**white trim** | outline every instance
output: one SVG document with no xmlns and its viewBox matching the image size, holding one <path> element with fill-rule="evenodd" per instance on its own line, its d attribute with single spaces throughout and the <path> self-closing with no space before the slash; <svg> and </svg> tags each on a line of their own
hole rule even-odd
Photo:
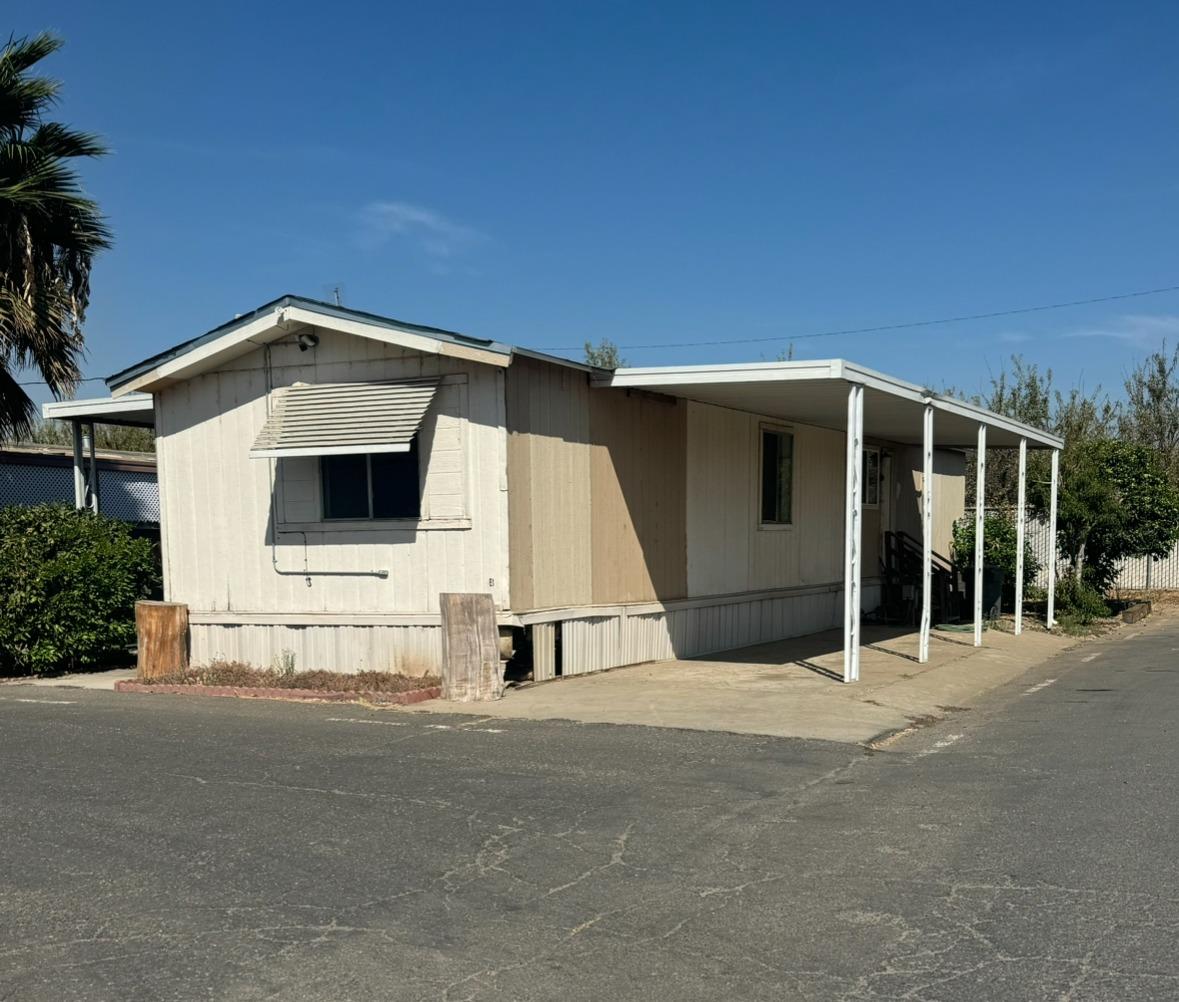
<svg viewBox="0 0 1179 1002">
<path fill-rule="evenodd" d="M 657 602 L 642 602 L 618 604 L 557 607 L 513 612 L 509 610 L 501 620 L 512 625 L 529 625 L 535 623 L 574 619 L 644 616 L 700 608 L 704 608 L 791 597 L 796 597 L 837 592 L 843 589 L 843 581 L 833 581 L 819 584 L 795 586 L 777 589 L 751 591 Z"/>
<path fill-rule="evenodd" d="M 1016 436 L 1025 437 L 1039 448 L 1061 448 L 1064 442 L 1058 437 L 969 403 L 932 393 L 928 389 L 841 359 L 832 360 L 624 368 L 591 377 L 591 384 L 598 387 L 639 388 L 725 384 L 842 380 L 923 405 L 931 403 L 936 409 L 975 421 L 980 421 Z"/>
<path fill-rule="evenodd" d="M 119 398 L 166 380 L 177 381 L 188 370 L 197 367 L 200 363 L 279 327 L 283 321 L 283 309 L 276 308 L 244 326 L 228 332 L 212 341 L 196 346 L 176 357 L 163 361 L 154 368 L 120 385 L 112 387 L 112 396 Z"/>
<path fill-rule="evenodd" d="M 1022 635 L 1023 621 L 1023 603 L 1026 523 L 1027 439 L 1021 439 L 1019 451 L 1017 503 L 1017 545 L 1015 581 L 1014 635 Z"/>
<path fill-rule="evenodd" d="M 976 456 L 975 552 L 974 557 L 974 647 L 982 646 L 983 621 L 984 543 L 986 451 L 986 424 L 980 424 L 978 428 L 978 438 Z"/>
<path fill-rule="evenodd" d="M 929 659 L 929 645 L 932 622 L 932 548 L 934 485 L 934 409 L 931 403 L 927 403 L 923 414 L 922 528 L 922 608 L 920 624 L 919 653 L 919 663 L 927 663 Z"/>
<path fill-rule="evenodd" d="M 314 447 L 281 449 L 280 448 L 266 449 L 251 448 L 248 455 L 252 458 L 283 459 L 281 458 L 339 455 L 388 453 L 405 453 L 410 451 L 410 444 L 384 444 L 382 445 L 334 446 L 318 446 Z"/>
<path fill-rule="evenodd" d="M 860 673 L 861 603 L 861 555 L 862 539 L 861 480 L 864 420 L 863 409 L 864 387 L 857 383 L 850 383 L 848 391 L 848 409 L 846 443 L 844 571 L 844 662 L 843 679 L 845 683 L 858 681 Z"/>
<path fill-rule="evenodd" d="M 383 324 L 368 324 L 290 305 L 275 308 L 247 324 L 165 360 L 155 367 L 112 389 L 113 397 L 120 398 L 132 392 L 186 379 L 203 371 L 202 363 L 212 363 L 225 353 L 229 353 L 226 361 L 293 331 L 295 327 L 306 326 L 358 336 L 421 353 L 447 356 L 503 368 L 510 364 L 510 355 L 462 345 Z"/>
<path fill-rule="evenodd" d="M 120 397 L 111 397 L 45 402 L 40 410 L 44 419 L 72 420 L 86 420 L 97 423 L 115 420 L 131 420 L 133 415 L 150 415 L 152 419 L 141 426 L 148 427 L 154 425 L 154 401 L 150 394 L 131 394 Z"/>
<path fill-rule="evenodd" d="M 192 625 L 211 626 L 284 626 L 307 627 L 336 626 L 441 626 L 441 614 L 419 613 L 386 614 L 370 613 L 282 613 L 217 611 L 189 612 L 189 621 Z"/>
<path fill-rule="evenodd" d="M 1055 612 L 1055 594 L 1057 551 L 1057 515 L 1058 511 L 1059 451 L 1054 449 L 1051 455 L 1051 472 L 1049 528 L 1048 569 L 1046 625 L 1050 630 L 1056 625 Z"/>
<path fill-rule="evenodd" d="M 285 308 L 286 319 L 307 325 L 363 337 L 426 354 L 434 354 L 457 358 L 505 368 L 510 364 L 510 355 L 462 345 L 451 341 L 427 336 L 392 326 L 365 323 L 360 321 L 332 316 L 292 305 Z"/>
<path fill-rule="evenodd" d="M 295 533 L 345 531 L 349 532 L 366 531 L 383 531 L 388 532 L 446 530 L 468 530 L 472 528 L 472 519 L 468 517 L 456 518 L 419 519 L 407 518 L 371 519 L 328 519 L 312 522 L 279 522 L 278 527 L 278 534 Z"/>
</svg>

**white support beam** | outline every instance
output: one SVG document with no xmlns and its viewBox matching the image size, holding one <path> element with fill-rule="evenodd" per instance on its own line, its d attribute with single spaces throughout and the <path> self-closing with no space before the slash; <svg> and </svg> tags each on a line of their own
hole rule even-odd
<svg viewBox="0 0 1179 1002">
<path fill-rule="evenodd" d="M 922 522 L 923 557 L 922 570 L 922 607 L 920 627 L 919 663 L 927 663 L 929 659 L 929 644 L 932 621 L 932 553 L 934 477 L 933 468 L 933 436 L 934 408 L 931 402 L 925 405 L 923 424 Z"/>
<path fill-rule="evenodd" d="M 846 445 L 845 514 L 845 564 L 844 571 L 845 593 L 844 630 L 844 682 L 858 681 L 861 637 L 861 547 L 862 537 L 861 476 L 863 457 L 863 385 L 856 383 L 849 384 Z"/>
<path fill-rule="evenodd" d="M 1046 626 L 1050 629 L 1056 625 L 1055 614 L 1055 596 L 1057 549 L 1057 520 L 1059 461 L 1060 450 L 1054 449 L 1051 454 L 1051 470 L 1050 493 L 1048 563 L 1047 573 L 1048 583 Z"/>
<path fill-rule="evenodd" d="M 1018 635 L 1022 634 L 1026 522 L 1027 441 L 1023 437 L 1020 441 L 1019 455 L 1017 505 L 1017 524 L 1015 586 L 1014 634 Z"/>
<path fill-rule="evenodd" d="M 84 460 L 84 447 L 81 422 L 74 420 L 70 422 L 72 434 L 73 452 L 73 463 L 75 498 L 75 508 L 79 510 L 86 508 L 86 482 Z"/>
<path fill-rule="evenodd" d="M 986 424 L 980 424 L 978 428 L 976 463 L 975 547 L 974 566 L 974 647 L 982 646 L 983 620 L 984 545 L 985 502 L 986 446 Z"/>
<path fill-rule="evenodd" d="M 89 452 L 88 497 L 88 505 L 93 512 L 97 514 L 99 510 L 99 477 L 96 453 L 96 432 L 94 422 L 89 422 L 87 426 L 87 437 Z"/>
</svg>

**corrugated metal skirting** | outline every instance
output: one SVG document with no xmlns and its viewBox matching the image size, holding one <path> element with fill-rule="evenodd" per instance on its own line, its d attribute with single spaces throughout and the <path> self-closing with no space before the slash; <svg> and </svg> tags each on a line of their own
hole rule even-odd
<svg viewBox="0 0 1179 1002">
<path fill-rule="evenodd" d="M 532 625 L 534 680 L 556 678 L 558 629 L 559 631 L 561 676 L 573 676 L 637 663 L 703 655 L 837 628 L 842 619 L 843 591 L 836 586 L 804 594 L 742 599 L 723 599 L 712 604 L 645 612 L 581 616 Z M 219 660 L 235 660 L 266 667 L 293 659 L 296 669 L 321 669 L 339 671 L 390 670 L 412 675 L 439 674 L 441 657 L 440 626 L 376 626 L 195 623 L 191 626 L 191 660 L 198 664 Z M 865 608 L 871 609 L 879 603 L 879 585 L 867 584 L 863 590 Z"/>
<path fill-rule="evenodd" d="M 296 670 L 320 669 L 347 672 L 374 670 L 395 671 L 414 676 L 440 673 L 441 633 L 439 626 L 301 626 L 242 624 L 194 624 L 190 627 L 192 663 L 201 664 L 216 660 L 240 661 L 263 667 L 281 662 L 286 655 L 293 655 Z"/>
<path fill-rule="evenodd" d="M 832 629 L 842 622 L 843 592 L 839 587 L 807 594 L 735 600 L 648 613 L 584 617 L 561 621 L 561 673 L 563 677 L 648 661 L 698 656 Z M 864 586 L 865 608 L 872 608 L 879 603 L 879 585 Z"/>
</svg>

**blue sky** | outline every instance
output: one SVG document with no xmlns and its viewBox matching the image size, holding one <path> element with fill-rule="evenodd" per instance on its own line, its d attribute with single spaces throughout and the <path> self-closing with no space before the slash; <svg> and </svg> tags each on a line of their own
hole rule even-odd
<svg viewBox="0 0 1179 1002">
<path fill-rule="evenodd" d="M 1179 90 L 1174 53 L 1179 11 L 1174 4 L 950 4 L 485 3 L 70 3 L 18 0 L 5 19 L 17 35 L 53 27 L 68 45 L 47 67 L 66 83 L 61 118 L 106 136 L 115 155 L 85 167 L 85 183 L 108 213 L 117 244 L 94 268 L 87 375 L 105 375 L 288 291 L 324 299 L 340 284 L 345 305 L 548 350 L 609 336 L 632 365 L 771 359 L 796 335 L 1078 299 L 1179 284 Z M 976 390 L 1013 350 L 1057 371 L 1058 381 L 1116 388 L 1133 361 L 1179 334 L 1179 292 L 1107 304 L 919 330 L 796 341 L 796 357 L 844 356 L 926 384 Z M 630 349 L 634 345 L 781 337 L 780 343 Z"/>
</svg>

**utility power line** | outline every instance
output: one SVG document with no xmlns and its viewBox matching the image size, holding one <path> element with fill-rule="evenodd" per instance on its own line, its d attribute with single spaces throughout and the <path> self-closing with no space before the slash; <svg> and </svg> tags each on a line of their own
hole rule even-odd
<svg viewBox="0 0 1179 1002">
<path fill-rule="evenodd" d="M 783 342 L 848 335 L 881 333 L 955 323 L 999 318 L 1130 299 L 1179 291 L 1179 285 L 1091 298 L 978 313 L 857 328 L 837 329 L 798 334 L 788 334 L 763 337 L 641 344 L 621 344 L 616 347 L 625 350 L 701 347 L 710 346 Z M 583 346 L 541 349 L 553 352 L 583 351 Z"/>
<path fill-rule="evenodd" d="M 882 333 L 947 324 L 1007 317 L 1151 296 L 1179 291 L 1179 285 L 1170 286 L 1083 299 L 924 320 L 856 328 L 836 329 L 798 334 L 777 335 L 766 337 L 641 344 L 623 344 L 616 347 L 625 350 L 697 347 L 781 342 L 850 335 Z M 583 351 L 585 346 L 538 349 L 551 352 Z M 45 381 L 36 380 L 18 383 L 22 386 L 47 385 Z M 89 377 L 78 380 L 81 383 L 105 381 L 104 377 Z"/>
</svg>

